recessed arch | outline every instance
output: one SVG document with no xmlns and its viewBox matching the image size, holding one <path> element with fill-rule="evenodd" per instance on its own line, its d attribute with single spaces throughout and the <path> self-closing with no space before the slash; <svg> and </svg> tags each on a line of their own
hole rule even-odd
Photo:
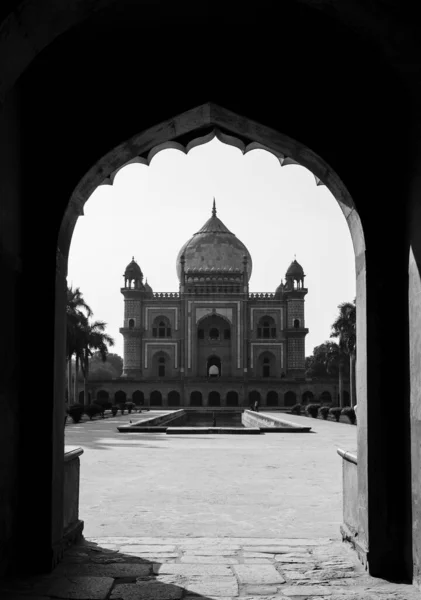
<svg viewBox="0 0 421 600">
<path fill-rule="evenodd" d="M 171 407 L 175 406 L 179 406 L 181 402 L 181 398 L 180 394 L 177 390 L 173 390 L 168 393 L 168 406 Z"/>
<path fill-rule="evenodd" d="M 195 407 L 199 407 L 203 405 L 203 397 L 201 392 L 199 391 L 192 391 L 190 395 L 190 406 Z"/>
<path fill-rule="evenodd" d="M 274 390 L 271 390 L 267 392 L 266 399 L 266 405 L 269 407 L 273 407 L 278 406 L 279 401 L 278 392 Z"/>
<path fill-rule="evenodd" d="M 291 390 L 290 390 L 285 393 L 284 398 L 284 405 L 288 407 L 294 406 L 296 404 L 297 400 L 297 396 L 295 392 Z"/>
<path fill-rule="evenodd" d="M 239 404 L 239 396 L 237 391 L 233 390 L 229 391 L 226 396 L 226 406 L 238 406 Z"/>
<path fill-rule="evenodd" d="M 161 391 L 157 390 L 153 390 L 150 395 L 150 406 L 162 406 L 162 395 Z"/>
<path fill-rule="evenodd" d="M 132 400 L 135 404 L 139 406 L 143 406 L 144 404 L 144 395 L 143 391 L 139 390 L 137 390 L 133 392 L 132 396 Z"/>
<path fill-rule="evenodd" d="M 126 392 L 122 390 L 119 390 L 115 392 L 114 397 L 114 403 L 116 404 L 125 403 L 127 398 L 127 396 Z"/>
<path fill-rule="evenodd" d="M 98 185 L 111 184 L 116 170 L 138 157 L 147 157 L 152 148 L 164 149 L 166 143 L 181 143 L 177 138 L 183 136 L 189 137 L 189 142 L 196 139 L 197 144 L 206 143 L 207 139 L 203 141 L 203 129 L 216 130 L 227 136 L 222 141 L 231 143 L 245 153 L 258 148 L 268 150 L 278 158 L 280 165 L 298 164 L 308 169 L 316 178 L 316 183 L 323 183 L 330 191 L 337 201 L 345 217 L 350 231 L 355 253 L 357 280 L 357 288 L 356 303 L 360 329 L 364 329 L 366 324 L 365 279 L 365 242 L 361 221 L 349 192 L 336 172 L 316 153 L 299 142 L 277 131 L 239 115 L 213 103 L 206 103 L 146 130 L 127 140 L 98 160 L 78 183 L 73 191 L 60 228 L 58 240 L 58 256 L 62 264 L 67 265 L 67 258 L 74 227 L 78 218 L 83 212 L 83 206 Z M 366 345 L 366 338 L 364 334 L 357 337 L 357 377 L 364 379 L 365 375 L 367 350 Z M 360 415 L 364 414 L 366 402 L 366 386 L 362 384 L 359 399 Z M 233 144 L 232 137 L 241 140 Z M 288 405 L 288 396 L 286 395 L 284 404 Z M 360 417 L 360 423 L 364 424 L 364 416 Z M 240 142 L 245 144 L 243 150 Z"/>
<path fill-rule="evenodd" d="M 217 391 L 210 391 L 208 395 L 208 406 L 213 407 L 217 407 L 221 406 L 221 400 L 220 393 Z"/>
</svg>

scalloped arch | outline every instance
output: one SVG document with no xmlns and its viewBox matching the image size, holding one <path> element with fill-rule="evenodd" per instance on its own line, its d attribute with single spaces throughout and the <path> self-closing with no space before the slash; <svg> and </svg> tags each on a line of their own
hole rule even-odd
<svg viewBox="0 0 421 600">
<path fill-rule="evenodd" d="M 146 166 L 150 166 L 152 160 L 159 152 L 169 149 L 175 149 L 187 155 L 192 149 L 208 143 L 216 138 L 222 143 L 235 147 L 241 151 L 243 155 L 255 150 L 264 150 L 275 156 L 278 160 L 281 166 L 295 165 L 300 166 L 304 166 L 298 161 L 281 153 L 276 153 L 270 148 L 259 142 L 251 142 L 247 144 L 238 137 L 225 133 L 216 127 L 205 136 L 199 135 L 184 145 L 175 141 L 169 141 L 159 144 L 150 150 L 146 157 L 138 156 L 129 160 L 113 172 L 98 185 L 113 185 L 117 173 L 129 165 L 134 164 L 141 164 Z M 325 184 L 314 174 L 316 185 L 323 185 Z"/>
<path fill-rule="evenodd" d="M 138 164 L 149 165 L 154 156 L 160 151 L 170 148 L 178 150 L 186 154 L 193 148 L 208 142 L 216 137 L 221 142 L 238 148 L 243 154 L 258 149 L 263 149 L 274 155 L 282 166 L 291 165 L 302 165 L 314 174 L 316 185 L 326 185 L 336 199 L 347 221 L 353 242 L 355 254 L 359 256 L 366 249 L 361 222 L 349 193 L 339 177 L 320 156 L 295 140 L 268 127 L 232 112 L 216 104 L 208 102 L 183 113 L 135 135 L 118 146 L 97 161 L 81 179 L 73 191 L 61 225 L 58 242 L 59 250 L 67 257 L 74 228 L 79 216 L 83 214 L 83 206 L 95 189 L 100 185 L 112 185 L 116 175 L 121 169 L 130 164 Z"/>
</svg>

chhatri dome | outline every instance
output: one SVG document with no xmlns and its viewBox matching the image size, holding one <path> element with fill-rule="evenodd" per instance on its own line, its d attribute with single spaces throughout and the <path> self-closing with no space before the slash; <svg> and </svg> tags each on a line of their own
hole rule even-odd
<svg viewBox="0 0 421 600">
<path fill-rule="evenodd" d="M 184 254 L 185 263 L 184 267 L 186 273 L 199 270 L 205 272 L 213 271 L 226 272 L 243 272 L 245 258 L 247 258 L 247 271 L 249 280 L 252 272 L 252 261 L 250 253 L 245 246 L 224 224 L 216 215 L 216 207 L 214 198 L 212 215 L 197 233 L 185 243 L 178 254 L 176 266 L 179 279 L 181 275 L 181 258 Z"/>
</svg>

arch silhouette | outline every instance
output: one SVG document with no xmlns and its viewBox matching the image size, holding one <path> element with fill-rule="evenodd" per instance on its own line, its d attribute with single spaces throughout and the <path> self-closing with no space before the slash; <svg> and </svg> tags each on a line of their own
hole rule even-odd
<svg viewBox="0 0 421 600">
<path fill-rule="evenodd" d="M 222 405 L 221 404 L 220 393 L 217 391 L 210 391 L 208 395 L 208 406 L 214 407 L 218 407 Z"/>
<path fill-rule="evenodd" d="M 278 394 L 276 391 L 272 390 L 268 392 L 266 396 L 266 404 L 269 408 L 270 405 L 271 407 L 278 406 L 279 399 L 278 398 Z"/>
<path fill-rule="evenodd" d="M 178 406 L 180 405 L 181 401 L 180 393 L 175 390 L 173 390 L 169 392 L 168 397 L 168 405 L 169 407 Z"/>
<path fill-rule="evenodd" d="M 143 391 L 139 390 L 136 390 L 132 395 L 132 399 L 135 404 L 139 406 L 143 406 L 144 404 L 144 395 Z"/>
<path fill-rule="evenodd" d="M 287 391 L 284 396 L 284 405 L 289 407 L 294 406 L 297 402 L 297 396 L 295 392 L 293 391 Z"/>
<path fill-rule="evenodd" d="M 237 391 L 229 391 L 226 396 L 226 406 L 238 406 L 239 404 L 239 396 Z"/>
<path fill-rule="evenodd" d="M 122 390 L 118 390 L 114 395 L 114 403 L 116 404 L 125 403 L 127 398 L 127 393 Z"/>
<path fill-rule="evenodd" d="M 159 390 L 155 390 L 151 392 L 150 397 L 150 406 L 162 406 L 162 394 Z"/>
<path fill-rule="evenodd" d="M 195 407 L 199 407 L 203 405 L 203 400 L 202 393 L 199 391 L 192 391 L 190 395 L 190 406 Z"/>
</svg>

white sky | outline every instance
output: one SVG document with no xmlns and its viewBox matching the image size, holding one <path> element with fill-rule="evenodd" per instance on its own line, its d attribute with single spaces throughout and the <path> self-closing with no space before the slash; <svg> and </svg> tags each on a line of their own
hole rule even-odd
<svg viewBox="0 0 421 600">
<path fill-rule="evenodd" d="M 137 164 L 127 166 L 118 173 L 112 186 L 99 186 L 85 205 L 85 216 L 79 218 L 73 235 L 69 260 L 68 283 L 74 287 L 80 287 L 86 301 L 94 311 L 94 318 L 106 321 L 108 333 L 114 337 L 116 343 L 113 351 L 123 356 L 123 338 L 119 332 L 123 319 L 123 297 L 121 291 L 124 269 L 134 255 L 154 291 L 179 291 L 175 263 L 180 248 L 204 223 L 211 215 L 212 200 L 215 195 L 218 217 L 247 247 L 253 259 L 253 271 L 250 281 L 250 292 L 274 292 L 295 255 L 306 275 L 305 284 L 308 289 L 305 306 L 306 326 L 310 329 L 306 339 L 306 355 L 311 354 L 313 347 L 329 338 L 331 324 L 337 315 L 337 306 L 340 302 L 353 300 L 355 296 L 355 278 L 354 255 L 350 234 L 344 217 L 334 198 L 325 186 L 316 186 L 313 174 L 302 167 L 291 165 L 282 167 L 274 156 L 264 150 L 254 150 L 244 155 L 236 148 L 223 144 L 216 140 L 193 149 L 186 155 L 176 150 L 164 150 L 154 157 L 149 167 Z"/>
</svg>

